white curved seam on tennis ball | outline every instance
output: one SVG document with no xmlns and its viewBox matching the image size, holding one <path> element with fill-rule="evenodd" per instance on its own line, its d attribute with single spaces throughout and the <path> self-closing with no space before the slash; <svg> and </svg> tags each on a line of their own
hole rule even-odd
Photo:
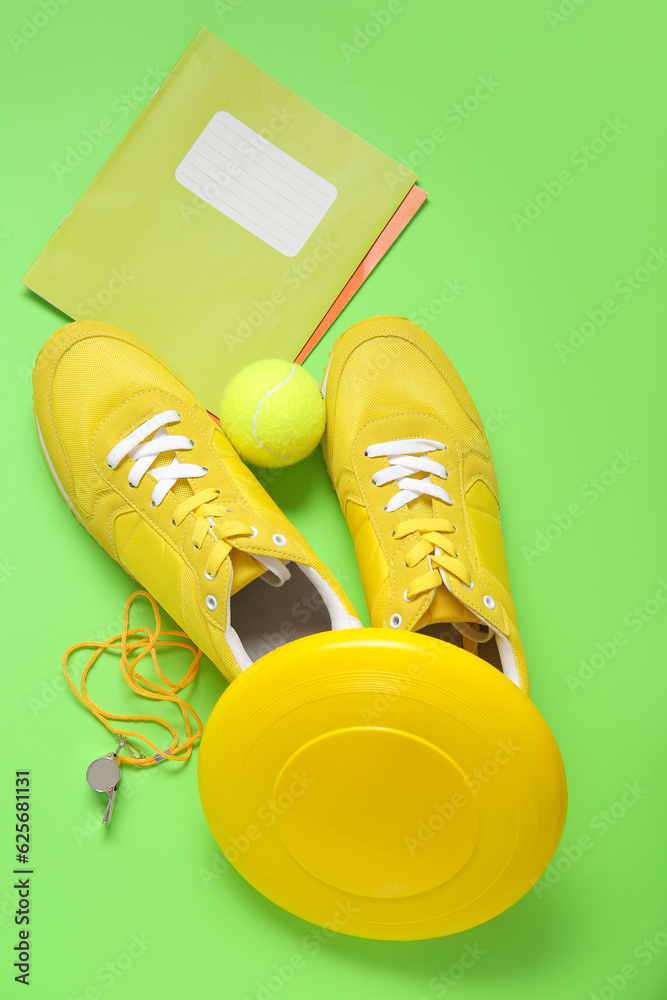
<svg viewBox="0 0 667 1000">
<path fill-rule="evenodd" d="M 288 383 L 296 372 L 296 365 L 292 363 L 292 369 L 287 377 L 280 383 L 265 393 L 258 403 L 253 419 L 252 430 L 253 437 L 259 447 L 278 457 L 285 458 L 291 458 L 291 455 L 284 455 L 273 451 L 261 442 L 256 435 L 256 425 L 261 407 L 267 398 Z"/>
</svg>

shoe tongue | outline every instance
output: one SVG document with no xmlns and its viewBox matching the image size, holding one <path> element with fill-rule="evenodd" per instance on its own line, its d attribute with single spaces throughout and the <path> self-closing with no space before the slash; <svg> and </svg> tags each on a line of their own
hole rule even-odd
<svg viewBox="0 0 667 1000">
<path fill-rule="evenodd" d="M 267 572 L 267 568 L 247 553 L 233 548 L 230 553 L 233 570 L 233 578 L 231 592 L 232 596 L 251 582 Z M 178 502 L 188 499 L 193 495 L 195 491 L 186 479 L 180 479 L 171 487 L 170 494 Z M 153 464 L 155 468 L 171 464 L 174 453 L 170 452 L 160 455 Z M 179 452 L 180 461 L 187 461 L 187 457 Z"/>
<path fill-rule="evenodd" d="M 428 496 L 422 495 L 413 500 L 408 504 L 406 509 L 408 513 L 407 516 L 411 518 L 424 518 L 433 516 L 433 511 L 432 498 Z"/>
<path fill-rule="evenodd" d="M 230 553 L 233 570 L 233 578 L 231 590 L 232 596 L 254 580 L 267 573 L 267 567 L 255 559 L 248 553 L 233 548 Z M 194 495 L 195 490 L 186 479 L 180 479 L 170 488 L 170 495 L 178 502 L 188 499 Z M 158 456 L 153 464 L 154 468 L 170 465 L 173 461 L 174 453 L 170 452 Z M 180 460 L 183 462 L 188 460 L 183 453 L 179 453 Z"/>
<path fill-rule="evenodd" d="M 267 573 L 267 567 L 256 560 L 248 553 L 232 548 L 230 554 L 233 570 L 233 577 L 231 591 L 231 596 L 238 592 L 254 580 Z M 193 495 L 195 491 L 187 480 L 179 479 L 170 490 L 171 496 L 178 502 L 188 499 Z M 162 456 L 154 463 L 154 467 L 171 464 L 172 455 L 168 457 Z"/>
<path fill-rule="evenodd" d="M 233 569 L 233 577 L 231 591 L 231 595 L 235 594 L 248 584 L 263 575 L 267 572 L 267 568 L 256 560 L 248 553 L 233 548 L 230 553 L 230 557 Z"/>
<path fill-rule="evenodd" d="M 258 561 L 250 554 L 232 547 L 230 554 L 233 570 L 233 577 L 231 591 L 231 595 L 234 595 L 254 580 L 270 572 L 267 567 Z M 187 479 L 179 479 L 170 489 L 171 496 L 178 502 L 188 499 L 193 496 L 195 491 Z M 158 456 L 151 467 L 156 467 L 170 465 L 173 460 L 174 452 L 169 452 Z M 187 461 L 187 457 L 179 453 L 181 462 Z"/>
<path fill-rule="evenodd" d="M 174 500 L 178 502 L 188 499 L 194 494 L 194 490 L 190 484 L 186 479 L 178 479 L 169 491 Z M 175 452 L 170 452 L 159 455 L 153 462 L 151 468 L 155 468 L 167 466 L 171 464 L 174 458 Z M 185 453 L 179 452 L 179 457 L 181 462 L 186 462 Z M 150 469 L 148 474 L 150 476 Z"/>
<path fill-rule="evenodd" d="M 443 584 L 437 587 L 432 601 L 415 627 L 416 631 L 427 625 L 443 623 L 468 622 L 478 624 L 478 620 Z M 431 517 L 435 514 L 435 504 L 433 498 L 427 495 L 421 495 L 407 505 L 410 518 Z"/>
<path fill-rule="evenodd" d="M 426 626 L 439 623 L 449 623 L 466 622 L 479 624 L 479 620 L 442 584 L 435 589 L 433 600 L 414 629 L 418 630 Z"/>
<path fill-rule="evenodd" d="M 427 494 L 422 494 L 409 502 L 403 509 L 406 513 L 406 517 L 411 518 L 425 518 L 434 516 L 434 502 L 432 497 Z M 411 479 L 423 479 L 428 478 L 428 474 L 412 474 Z"/>
</svg>

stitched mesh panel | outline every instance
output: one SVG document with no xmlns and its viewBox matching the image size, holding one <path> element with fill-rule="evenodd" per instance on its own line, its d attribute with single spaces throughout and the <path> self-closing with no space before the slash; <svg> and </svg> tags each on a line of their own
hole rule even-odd
<svg viewBox="0 0 667 1000">
<path fill-rule="evenodd" d="M 99 483 L 90 463 L 90 449 L 93 433 L 99 422 L 141 386 L 153 388 L 183 395 L 184 385 L 161 364 L 136 345 L 111 337 L 103 338 L 96 336 L 79 341 L 65 352 L 59 362 L 53 384 L 52 404 L 57 425 L 61 428 L 78 499 L 87 508 Z"/>
<path fill-rule="evenodd" d="M 423 495 L 418 497 L 402 508 L 405 514 L 405 518 L 417 518 L 434 516 L 434 499 L 427 495 Z M 411 475 L 410 478 L 417 479 L 432 478 L 426 474 L 417 473 Z M 385 462 L 389 467 L 389 459 Z M 395 487 L 396 493 L 399 487 Z"/>
<path fill-rule="evenodd" d="M 458 438 L 485 454 L 488 450 L 477 412 L 469 396 L 454 388 L 427 349 L 410 341 L 405 335 L 392 336 L 390 327 L 380 331 L 381 337 L 361 341 L 349 355 L 339 375 L 337 398 L 345 403 L 336 403 L 333 425 L 337 433 L 333 441 L 332 465 L 336 470 L 340 464 L 347 464 L 347 449 L 358 428 L 370 421 L 383 418 L 389 413 L 430 413 L 443 416 Z M 427 496 L 418 498 L 405 507 L 406 517 L 448 516 L 448 510 L 438 511 L 443 506 Z M 446 460 L 439 454 L 438 459 L 446 465 Z"/>
<path fill-rule="evenodd" d="M 469 442 L 486 454 L 487 448 L 483 434 L 475 424 L 479 418 L 471 400 L 454 389 L 425 349 L 401 337 L 392 336 L 388 327 L 380 339 L 374 338 L 359 343 L 349 355 L 339 376 L 337 398 L 345 403 L 337 403 L 334 417 L 333 464 L 335 470 L 345 463 L 347 449 L 358 428 L 369 421 L 384 417 L 389 413 L 425 412 L 443 415 L 459 440 Z"/>
<path fill-rule="evenodd" d="M 279 587 L 270 586 L 260 578 L 247 585 L 231 598 L 231 622 L 248 654 L 253 661 L 271 650 L 300 637 L 330 630 L 331 620 L 320 594 L 295 564 L 290 562 L 291 578 Z"/>
</svg>

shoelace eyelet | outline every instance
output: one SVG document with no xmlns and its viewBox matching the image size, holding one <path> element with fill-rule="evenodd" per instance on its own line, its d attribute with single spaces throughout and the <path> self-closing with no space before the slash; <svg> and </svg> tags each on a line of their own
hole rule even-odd
<svg viewBox="0 0 667 1000">
<path fill-rule="evenodd" d="M 259 533 L 257 528 L 252 525 L 248 526 L 251 528 L 252 534 L 248 537 L 252 538 L 256 537 Z"/>
<path fill-rule="evenodd" d="M 488 609 L 493 610 L 496 606 L 493 598 L 489 595 L 484 595 L 483 602 Z"/>
<path fill-rule="evenodd" d="M 211 611 L 216 611 L 218 604 L 217 599 L 212 595 L 207 595 L 205 601 L 207 608 Z"/>
<path fill-rule="evenodd" d="M 205 579 L 210 582 L 214 580 L 216 576 L 209 574 L 207 570 L 205 570 L 204 573 Z"/>
<path fill-rule="evenodd" d="M 409 603 L 413 602 L 416 598 L 417 597 L 410 598 L 408 597 L 407 592 L 407 587 L 404 591 L 404 595 L 403 596 L 405 601 Z"/>
<path fill-rule="evenodd" d="M 287 539 L 281 534 L 277 533 L 272 536 L 272 540 L 274 544 L 280 547 L 284 547 L 287 543 Z"/>
<path fill-rule="evenodd" d="M 475 583 L 474 585 L 474 580 L 471 580 L 471 581 L 470 585 L 465 585 L 463 582 L 462 586 L 466 589 L 470 590 L 474 589 Z"/>
<path fill-rule="evenodd" d="M 391 628 L 396 629 L 400 628 L 402 622 L 402 618 L 400 614 L 396 613 L 391 615 L 389 622 Z"/>
</svg>

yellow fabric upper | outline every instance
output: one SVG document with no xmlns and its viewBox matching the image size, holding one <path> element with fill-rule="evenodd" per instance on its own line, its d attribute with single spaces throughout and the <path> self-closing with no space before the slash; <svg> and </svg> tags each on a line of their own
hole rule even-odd
<svg viewBox="0 0 667 1000">
<path fill-rule="evenodd" d="M 408 319 L 381 315 L 355 325 L 335 342 L 326 375 L 327 431 L 323 444 L 328 470 L 353 537 L 372 625 L 387 628 L 400 617 L 402 629 L 415 630 L 436 621 L 484 622 L 511 642 L 522 690 L 528 691 L 528 677 L 509 584 L 499 512 L 498 487 L 488 444 L 479 414 L 454 366 L 430 336 Z M 367 457 L 365 450 L 377 443 L 417 438 L 440 442 L 447 447 L 427 456 L 445 466 L 449 476 L 442 483 L 454 504 L 422 495 L 396 511 L 384 511 L 388 499 L 399 491 L 395 482 L 374 486 L 372 476 L 390 465 L 387 457 Z M 441 566 L 447 583 L 415 594 L 415 588 L 439 576 Z M 451 528 L 429 538 L 428 524 L 446 521 Z M 491 596 L 493 608 L 483 601 Z"/>
<path fill-rule="evenodd" d="M 107 552 L 148 590 L 230 680 L 240 671 L 224 637 L 232 578 L 234 592 L 265 571 L 252 557 L 254 553 L 313 566 L 328 583 L 351 616 L 357 615 L 340 586 L 240 459 L 205 408 L 158 356 L 130 334 L 98 321 L 79 321 L 63 327 L 49 339 L 37 358 L 33 374 L 34 409 L 43 447 L 59 486 L 80 521 Z M 136 488 L 128 483 L 129 456 L 113 470 L 106 461 L 111 448 L 156 413 L 173 409 L 182 416 L 175 432 L 193 439 L 196 447 L 178 454 L 181 460 L 208 468 L 206 478 L 179 481 L 157 506 L 151 506 L 151 492 L 157 483 L 148 471 Z M 212 546 L 230 545 L 230 541 L 218 542 L 204 528 L 207 509 L 179 515 L 178 510 L 196 492 L 210 488 L 220 491 L 213 507 L 222 514 L 221 529 L 225 522 L 254 526 L 256 535 L 235 535 L 229 558 L 223 559 L 216 577 L 217 608 L 211 612 L 204 601 L 213 587 L 204 575 L 208 560 L 219 561 L 219 552 L 212 556 Z"/>
</svg>

